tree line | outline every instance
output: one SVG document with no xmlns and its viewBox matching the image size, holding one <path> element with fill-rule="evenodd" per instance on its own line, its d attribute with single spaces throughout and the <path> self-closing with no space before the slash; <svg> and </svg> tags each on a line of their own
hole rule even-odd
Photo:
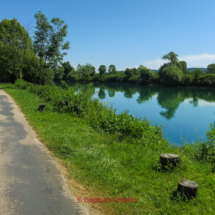
<svg viewBox="0 0 215 215">
<path fill-rule="evenodd" d="M 18 79 L 22 79 L 28 82 L 34 83 L 42 85 L 49 84 L 53 84 L 55 80 L 73 81 L 77 82 L 81 81 L 120 82 L 146 84 L 160 84 L 166 86 L 177 86 L 181 85 L 190 86 L 215 86 L 215 64 L 208 65 L 206 73 L 197 68 L 192 72 L 187 71 L 187 63 L 184 61 L 179 61 L 177 53 L 170 52 L 161 58 L 169 61 L 163 64 L 159 69 L 159 72 L 154 72 L 142 65 L 137 68 L 128 68 L 123 72 L 117 71 L 116 66 L 112 64 L 107 69 L 105 65 L 100 65 L 97 74 L 95 67 L 88 63 L 84 65 L 78 64 L 77 68 L 72 67 L 69 61 L 63 63 L 63 57 L 68 53 L 64 51 L 70 49 L 68 41 L 64 42 L 64 39 L 67 35 L 67 31 L 68 25 L 64 24 L 64 21 L 59 18 L 53 18 L 50 23 L 45 15 L 40 11 L 34 15 L 36 22 L 36 30 L 32 39 L 29 35 L 27 28 L 21 25 L 15 18 L 11 20 L 3 19 L 0 23 L 0 82 L 14 82 Z"/>
</svg>

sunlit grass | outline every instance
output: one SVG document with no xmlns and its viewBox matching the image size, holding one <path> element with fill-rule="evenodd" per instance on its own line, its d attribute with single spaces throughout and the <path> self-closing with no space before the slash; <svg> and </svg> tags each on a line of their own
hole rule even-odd
<svg viewBox="0 0 215 215">
<path fill-rule="evenodd" d="M 43 112 L 37 111 L 39 104 L 45 102 L 35 94 L 31 94 L 24 90 L 10 89 L 8 85 L 0 85 L 8 94 L 12 96 L 21 109 L 30 123 L 38 133 L 41 139 L 50 150 L 66 164 L 72 178 L 85 184 L 86 189 L 93 189 L 99 198 L 113 197 L 132 198 L 137 198 L 137 203 L 130 202 L 118 203 L 113 202 L 109 203 L 103 203 L 102 206 L 106 211 L 107 214 L 205 214 L 214 214 L 215 208 L 214 200 L 215 194 L 215 174 L 211 174 L 211 164 L 207 163 L 200 163 L 194 160 L 192 156 L 185 152 L 182 148 L 172 147 L 157 149 L 141 144 L 130 144 L 128 140 L 119 141 L 116 135 L 96 133 L 83 119 L 71 117 L 69 114 L 54 112 L 52 106 L 46 102 L 47 110 Z M 182 179 L 187 179 L 192 180 L 199 184 L 199 193 L 198 198 L 190 201 L 184 201 L 178 197 L 173 198 L 173 194 L 176 190 L 178 181 Z M 160 154 L 165 152 L 173 153 L 180 155 L 181 161 L 180 167 L 173 170 L 163 171 L 159 171 L 159 158 Z"/>
</svg>

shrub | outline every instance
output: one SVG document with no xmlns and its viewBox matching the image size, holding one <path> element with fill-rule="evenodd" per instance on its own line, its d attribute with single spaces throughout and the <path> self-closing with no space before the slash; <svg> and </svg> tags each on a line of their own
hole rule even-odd
<svg viewBox="0 0 215 215">
<path fill-rule="evenodd" d="M 28 85 L 28 83 L 22 79 L 19 79 L 15 81 L 15 87 L 19 89 L 26 89 Z"/>
<path fill-rule="evenodd" d="M 188 74 L 184 74 L 182 77 L 182 84 L 188 86 L 192 85 L 194 80 L 194 77 L 192 75 Z"/>
</svg>

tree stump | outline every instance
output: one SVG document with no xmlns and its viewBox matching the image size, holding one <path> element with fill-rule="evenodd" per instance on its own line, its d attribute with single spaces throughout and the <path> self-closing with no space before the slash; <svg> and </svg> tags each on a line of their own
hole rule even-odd
<svg viewBox="0 0 215 215">
<path fill-rule="evenodd" d="M 40 104 L 38 110 L 40 111 L 44 111 L 46 108 L 46 104 Z"/>
<path fill-rule="evenodd" d="M 180 180 L 178 183 L 177 192 L 181 192 L 180 193 L 185 195 L 187 197 L 192 197 L 196 198 L 197 196 L 198 190 L 198 186 L 199 188 L 198 184 L 193 181 L 189 180 Z"/>
<path fill-rule="evenodd" d="M 166 166 L 175 166 L 177 165 L 179 161 L 178 162 L 179 155 L 173 154 L 165 153 L 160 155 L 160 160 L 161 164 L 163 167 Z"/>
</svg>

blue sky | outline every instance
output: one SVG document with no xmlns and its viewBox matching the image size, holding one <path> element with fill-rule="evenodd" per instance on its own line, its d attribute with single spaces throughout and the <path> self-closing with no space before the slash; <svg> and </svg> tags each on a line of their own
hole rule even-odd
<svg viewBox="0 0 215 215">
<path fill-rule="evenodd" d="M 19 1 L 9 0 L 5 1 L 1 0 L 0 15 L 0 19 L 13 19 L 14 17 L 23 25 L 29 24 L 32 28 L 32 37 L 36 23 L 34 14 L 40 10 L 45 14 L 49 21 L 54 17 L 58 17 L 63 20 L 68 26 L 68 34 L 66 40 L 70 42 L 71 49 L 68 51 L 68 55 L 64 57 L 64 61 L 70 61 L 71 65 L 76 68 L 79 63 L 83 64 L 89 63 L 98 68 L 102 63 L 108 67 L 111 64 L 116 65 L 117 70 L 123 70 L 128 67 L 136 67 L 143 65 L 153 69 L 158 69 L 164 62 L 162 56 L 172 51 L 179 55 L 179 60 L 185 60 L 189 67 L 207 67 L 208 64 L 215 63 L 215 0 L 152 0 L 70 0 L 38 0 L 34 1 L 20 0 Z"/>
</svg>

